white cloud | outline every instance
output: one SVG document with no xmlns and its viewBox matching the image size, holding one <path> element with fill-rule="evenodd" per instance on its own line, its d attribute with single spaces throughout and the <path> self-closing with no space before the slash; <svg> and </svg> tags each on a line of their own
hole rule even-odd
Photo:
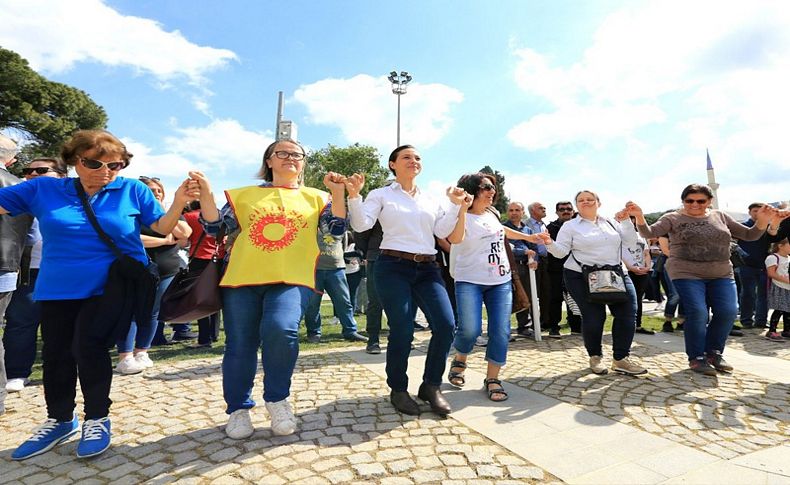
<svg viewBox="0 0 790 485">
<path fill-rule="evenodd" d="M 363 73 L 348 79 L 326 79 L 302 86 L 294 92 L 294 99 L 306 107 L 308 114 L 308 123 L 337 126 L 348 141 L 369 144 L 381 148 L 385 154 L 395 145 L 396 135 L 397 100 L 386 77 L 373 77 Z M 401 142 L 413 144 L 422 148 L 427 148 L 435 144 L 449 132 L 453 122 L 450 112 L 453 106 L 463 101 L 463 93 L 456 89 L 442 84 L 424 84 L 415 82 L 408 85 L 408 93 L 401 96 Z"/>
</svg>

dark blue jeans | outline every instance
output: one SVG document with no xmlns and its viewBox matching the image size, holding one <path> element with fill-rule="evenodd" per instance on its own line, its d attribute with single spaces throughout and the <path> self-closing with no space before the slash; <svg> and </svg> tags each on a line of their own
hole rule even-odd
<svg viewBox="0 0 790 485">
<path fill-rule="evenodd" d="M 365 278 L 365 268 L 361 266 L 360 270 L 354 273 L 348 274 L 345 275 L 349 289 L 350 300 L 352 308 L 356 312 L 357 310 L 357 291 L 359 287 L 361 281 L 364 276 Z"/>
<path fill-rule="evenodd" d="M 434 263 L 419 263 L 382 254 L 376 262 L 374 275 L 376 287 L 390 328 L 386 357 L 387 384 L 394 391 L 407 391 L 408 385 L 407 369 L 414 329 L 414 315 L 415 303 L 424 311 L 432 332 L 432 337 L 429 344 L 423 376 L 423 382 L 432 385 L 441 385 L 447 359 L 454 335 L 454 317 L 448 296 L 442 281 L 438 265 Z"/>
<path fill-rule="evenodd" d="M 152 309 L 151 320 L 147 325 L 138 326 L 134 319 L 131 323 L 129 331 L 125 339 L 117 341 L 117 348 L 119 353 L 128 353 L 136 349 L 146 350 L 150 348 L 155 336 L 159 322 L 159 314 L 162 296 L 169 286 L 175 277 L 175 275 L 170 275 L 160 279 L 157 287 Z"/>
<path fill-rule="evenodd" d="M 6 350 L 5 357 L 7 379 L 29 378 L 35 360 L 37 336 L 41 315 L 40 305 L 33 300 L 33 293 L 39 269 L 30 269 L 29 285 L 21 285 L 14 291 L 9 304 L 5 312 L 6 326 L 3 338 L 3 344 Z"/>
<path fill-rule="evenodd" d="M 334 312 L 341 324 L 343 337 L 357 332 L 357 326 L 353 313 L 353 308 L 351 302 L 349 288 L 344 269 L 316 270 L 316 290 L 320 292 L 326 291 L 332 301 Z M 308 335 L 321 335 L 321 324 L 320 309 L 322 294 L 313 292 L 308 302 L 304 317 Z"/>
<path fill-rule="evenodd" d="M 629 297 L 629 301 L 608 305 L 596 303 L 590 303 L 587 299 L 588 289 L 581 272 L 564 269 L 564 279 L 568 290 L 580 309 L 582 321 L 582 333 L 586 350 L 589 356 L 602 355 L 602 339 L 607 305 L 613 317 L 612 333 L 613 343 L 613 356 L 615 360 L 621 360 L 629 355 L 635 331 L 636 296 L 634 287 L 632 282 L 626 273 L 624 280 Z"/>
<path fill-rule="evenodd" d="M 747 266 L 743 266 L 736 269 L 740 279 L 740 320 L 741 324 L 749 326 L 755 324 L 759 326 L 764 326 L 767 322 L 768 317 L 767 296 L 767 274 L 765 268 L 755 268 Z"/>
<path fill-rule="evenodd" d="M 368 344 L 379 343 L 382 326 L 382 307 L 376 287 L 373 275 L 376 262 L 375 260 L 368 260 L 366 264 L 367 270 L 366 288 L 368 301 L 365 312 L 367 321 L 366 326 L 366 331 L 368 335 Z"/>
<path fill-rule="evenodd" d="M 304 287 L 280 284 L 222 288 L 224 325 L 226 337 L 222 368 L 223 395 L 227 405 L 226 413 L 230 414 L 239 409 L 248 409 L 255 406 L 252 393 L 258 360 L 258 350 L 261 349 L 263 372 L 263 399 L 267 402 L 278 402 L 290 396 L 291 379 L 298 355 L 298 326 L 312 290 Z"/>
<path fill-rule="evenodd" d="M 733 326 L 737 313 L 737 295 L 735 283 L 732 278 L 719 278 L 717 279 L 677 279 L 673 280 L 685 312 L 684 337 L 687 356 L 691 360 L 702 357 L 707 353 L 714 351 L 723 352 L 727 338 Z"/>
</svg>

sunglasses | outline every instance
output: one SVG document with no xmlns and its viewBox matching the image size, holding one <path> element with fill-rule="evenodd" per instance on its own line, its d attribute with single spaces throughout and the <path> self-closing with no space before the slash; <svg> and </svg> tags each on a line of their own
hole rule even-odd
<svg viewBox="0 0 790 485">
<path fill-rule="evenodd" d="M 140 175 L 139 180 L 145 182 L 150 180 L 153 181 L 159 182 L 161 178 L 155 177 L 141 176 Z"/>
<path fill-rule="evenodd" d="M 55 172 L 57 171 L 50 167 L 38 167 L 32 168 L 28 167 L 21 170 L 22 174 L 26 176 L 30 175 L 34 172 L 39 175 L 43 175 L 49 172 Z"/>
<path fill-rule="evenodd" d="M 485 183 L 479 187 L 480 190 L 485 191 L 495 191 L 496 189 L 497 188 L 493 185 L 489 183 Z"/>
<path fill-rule="evenodd" d="M 97 160 L 79 157 L 82 165 L 91 170 L 96 170 L 106 166 L 109 170 L 114 171 L 118 171 L 128 166 L 128 161 L 104 162 Z"/>
<path fill-rule="evenodd" d="M 683 202 L 690 205 L 695 204 L 703 205 L 707 203 L 709 199 L 692 199 L 688 198 L 683 201 Z"/>
<path fill-rule="evenodd" d="M 573 210 L 572 208 L 566 207 L 562 207 L 557 209 L 558 212 L 572 212 Z"/>
</svg>

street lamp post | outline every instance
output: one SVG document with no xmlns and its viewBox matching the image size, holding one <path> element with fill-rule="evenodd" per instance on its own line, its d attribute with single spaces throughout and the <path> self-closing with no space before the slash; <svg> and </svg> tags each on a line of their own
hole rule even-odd
<svg viewBox="0 0 790 485">
<path fill-rule="evenodd" d="M 397 95 L 397 141 L 396 146 L 400 146 L 400 107 L 401 105 L 400 98 L 402 94 L 406 94 L 407 90 L 407 84 L 412 80 L 412 76 L 407 71 L 401 71 L 399 75 L 396 71 L 393 71 L 389 74 L 388 79 L 391 83 L 393 94 Z"/>
</svg>

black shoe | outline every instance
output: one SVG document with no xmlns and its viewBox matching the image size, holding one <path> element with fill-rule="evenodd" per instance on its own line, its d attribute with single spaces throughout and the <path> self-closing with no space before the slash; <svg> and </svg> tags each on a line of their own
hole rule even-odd
<svg viewBox="0 0 790 485">
<path fill-rule="evenodd" d="M 186 331 L 188 332 L 175 332 L 172 337 L 171 341 L 182 341 L 193 340 L 198 338 L 198 333 L 196 332 Z"/>
<path fill-rule="evenodd" d="M 419 415 L 420 413 L 419 405 L 413 400 L 407 391 L 391 391 L 390 396 L 390 402 L 395 408 L 395 409 L 404 414 L 411 415 Z"/>
<path fill-rule="evenodd" d="M 381 354 L 381 349 L 379 343 L 369 343 L 366 347 L 366 352 L 369 354 L 378 355 L 376 354 Z"/>
<path fill-rule="evenodd" d="M 163 339 L 165 340 L 160 340 L 152 342 L 151 346 L 153 347 L 164 346 L 169 346 L 174 345 L 177 343 L 172 340 Z"/>
<path fill-rule="evenodd" d="M 662 328 L 662 332 L 667 333 L 673 333 L 674 331 L 671 321 L 665 321 L 663 324 Z"/>
<path fill-rule="evenodd" d="M 357 342 L 366 342 L 368 341 L 367 337 L 366 337 L 362 335 L 357 332 L 353 332 L 353 333 L 343 336 L 346 341 Z"/>
<path fill-rule="evenodd" d="M 306 338 L 307 342 L 316 344 L 321 343 L 321 336 L 317 334 L 308 334 Z"/>
<path fill-rule="evenodd" d="M 451 408 L 449 403 L 444 396 L 443 396 L 439 386 L 431 385 L 424 383 L 422 383 L 418 391 L 418 397 L 424 401 L 428 402 L 433 412 L 441 416 L 445 416 L 451 413 Z"/>
<path fill-rule="evenodd" d="M 429 327 L 427 326 L 415 325 L 414 328 L 414 332 L 421 332 L 429 330 Z"/>
<path fill-rule="evenodd" d="M 635 330 L 636 333 L 644 334 L 649 335 L 654 335 L 655 333 L 654 331 L 647 329 L 644 328 L 640 326 L 637 326 Z"/>
<path fill-rule="evenodd" d="M 580 335 L 582 334 L 581 329 L 571 328 L 571 334 L 574 335 Z"/>
<path fill-rule="evenodd" d="M 534 338 L 534 333 L 532 329 L 530 328 L 518 328 L 516 332 L 517 336 L 525 338 Z"/>
<path fill-rule="evenodd" d="M 549 332 L 548 337 L 550 338 L 559 339 L 562 337 L 561 336 L 559 328 L 552 328 Z"/>
<path fill-rule="evenodd" d="M 744 336 L 744 334 L 742 330 L 737 328 L 733 328 L 729 333 L 729 336 L 738 337 Z"/>
<path fill-rule="evenodd" d="M 749 329 L 754 328 L 754 324 L 750 322 L 741 322 L 741 328 L 739 329 Z M 736 328 L 735 326 L 734 328 Z"/>
</svg>

